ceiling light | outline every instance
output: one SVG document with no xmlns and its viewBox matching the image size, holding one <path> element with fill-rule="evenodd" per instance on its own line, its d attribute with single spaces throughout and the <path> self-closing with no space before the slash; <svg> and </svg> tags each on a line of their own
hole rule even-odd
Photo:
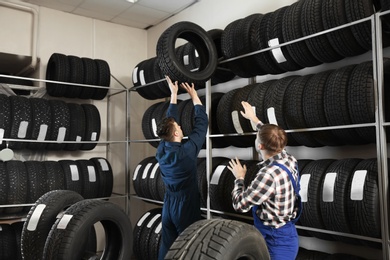
<svg viewBox="0 0 390 260">
<path fill-rule="evenodd" d="M 126 1 L 131 3 L 135 3 L 139 0 L 126 0 Z"/>
</svg>

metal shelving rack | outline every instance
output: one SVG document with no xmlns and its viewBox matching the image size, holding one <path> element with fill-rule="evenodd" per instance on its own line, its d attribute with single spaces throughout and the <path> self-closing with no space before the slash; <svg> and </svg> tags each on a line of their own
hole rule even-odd
<svg viewBox="0 0 390 260">
<path fill-rule="evenodd" d="M 382 28 L 382 19 L 384 15 L 390 16 L 390 10 L 387 11 L 375 13 L 369 17 L 320 32 L 312 35 L 307 36 L 267 48 L 221 61 L 220 63 L 224 63 L 281 47 L 321 35 L 329 33 L 333 31 L 348 27 L 361 23 L 371 21 L 372 36 L 372 50 L 373 72 L 375 99 L 375 117 L 376 119 L 374 123 L 356 124 L 333 126 L 286 130 L 287 133 L 295 132 L 328 130 L 349 128 L 372 127 L 376 127 L 376 141 L 378 169 L 379 203 L 380 207 L 381 227 L 382 238 L 375 238 L 339 232 L 320 229 L 301 226 L 297 226 L 298 229 L 307 230 L 348 237 L 380 243 L 382 244 L 382 253 L 383 259 L 390 259 L 390 239 L 388 203 L 389 195 L 387 155 L 386 127 L 390 127 L 390 122 L 385 122 L 384 115 L 384 82 L 383 61 Z M 212 148 L 211 139 L 226 136 L 254 135 L 257 133 L 231 134 L 210 134 L 211 128 L 210 123 L 206 138 L 206 164 L 207 182 L 210 183 L 210 176 L 212 173 Z M 211 111 L 211 101 L 209 97 L 212 95 L 210 79 L 206 84 L 206 110 L 210 121 Z M 212 217 L 211 213 L 226 214 L 226 213 L 210 209 L 210 198 L 208 193 L 207 202 L 207 208 L 202 210 L 206 212 L 208 219 Z M 144 200 L 151 203 L 162 204 L 162 202 L 138 197 L 133 195 L 136 198 Z M 142 142 L 155 141 L 159 139 L 151 140 L 133 140 L 129 142 Z M 248 84 L 252 84 L 256 82 L 256 78 L 248 78 Z M 139 87 L 144 87 L 165 80 L 162 79 Z M 228 214 L 244 218 L 248 218 L 238 214 Z M 134 86 L 131 90 L 135 90 Z"/>
</svg>

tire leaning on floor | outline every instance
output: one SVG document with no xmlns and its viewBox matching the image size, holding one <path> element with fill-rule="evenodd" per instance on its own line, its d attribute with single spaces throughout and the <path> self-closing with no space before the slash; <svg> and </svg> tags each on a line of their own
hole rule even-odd
<svg viewBox="0 0 390 260">
<path fill-rule="evenodd" d="M 241 258 L 257 260 L 260 259 L 265 260 L 270 258 L 265 241 L 260 232 L 252 225 L 233 220 L 209 219 L 211 220 L 201 220 L 194 223 L 184 230 L 175 241 L 166 255 L 165 259 L 243 259 Z M 219 240 L 218 244 L 212 241 Z M 201 246 L 202 250 L 198 250 Z"/>
<path fill-rule="evenodd" d="M 46 193 L 39 198 L 31 208 L 28 214 L 22 230 L 21 241 L 22 254 L 24 259 L 37 260 L 42 259 L 43 251 L 46 239 L 52 226 L 55 222 L 57 215 L 66 208 L 75 203 L 84 199 L 81 195 L 73 191 L 67 190 L 55 190 Z"/>
<path fill-rule="evenodd" d="M 101 200 L 83 200 L 72 205 L 65 211 L 62 217 L 55 222 L 50 231 L 45 244 L 43 260 L 47 260 L 54 259 L 58 260 L 81 259 L 96 259 L 97 253 L 85 250 L 88 243 L 88 239 L 91 228 L 96 223 L 100 222 L 104 229 L 105 233 L 105 246 L 100 259 L 107 260 L 126 260 L 131 259 L 133 242 L 131 222 L 129 218 L 123 210 L 118 206 L 110 202 Z"/>
</svg>

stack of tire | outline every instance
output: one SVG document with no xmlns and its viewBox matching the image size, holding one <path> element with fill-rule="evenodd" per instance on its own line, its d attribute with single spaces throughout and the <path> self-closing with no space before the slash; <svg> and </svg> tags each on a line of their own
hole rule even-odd
<svg viewBox="0 0 390 260">
<path fill-rule="evenodd" d="M 0 208 L 0 218 L 22 215 L 30 208 L 17 205 L 19 204 L 33 203 L 42 195 L 52 190 L 70 190 L 78 193 L 85 198 L 101 198 L 110 197 L 113 189 L 113 172 L 110 164 L 105 158 L 95 157 L 88 160 L 81 159 L 77 160 L 43 161 L 26 161 L 24 162 L 15 160 L 4 162 L 0 162 L 0 205 L 9 205 L 12 207 Z"/>
<path fill-rule="evenodd" d="M 46 80 L 49 80 L 46 84 L 47 93 L 51 96 L 60 97 L 101 100 L 106 97 L 110 83 L 110 69 L 109 65 L 105 60 L 82 57 L 83 58 L 71 55 L 66 55 L 59 53 L 53 53 L 49 59 L 46 72 Z M 80 84 L 87 85 L 91 86 L 80 86 Z"/>
<path fill-rule="evenodd" d="M 162 208 L 156 208 L 150 210 L 146 212 L 138 219 L 137 223 L 134 228 L 133 235 L 134 239 L 133 248 L 134 255 L 137 260 L 143 260 L 158 259 L 158 255 L 160 246 L 161 239 L 162 217 Z"/>
<path fill-rule="evenodd" d="M 246 133 L 255 131 L 254 126 L 238 112 L 242 109 L 241 101 L 247 101 L 255 107 L 257 116 L 265 123 L 276 123 L 284 129 L 295 129 L 357 124 L 375 123 L 375 88 L 373 80 L 373 69 L 372 60 L 355 65 L 351 65 L 338 69 L 302 76 L 290 76 L 277 80 L 272 80 L 253 84 L 227 92 L 219 101 L 217 109 L 217 120 L 218 128 L 223 134 L 236 133 Z M 375 126 L 371 127 L 349 128 L 314 131 L 296 132 L 288 133 L 288 146 L 301 145 L 311 147 L 349 145 L 358 145 L 376 142 Z M 226 139 L 231 145 L 248 147 L 253 146 L 255 136 L 245 136 L 240 140 Z M 384 74 L 385 86 L 390 81 L 390 59 L 384 58 Z M 389 106 L 390 93 L 385 89 L 384 102 L 385 115 L 390 115 Z"/>
<path fill-rule="evenodd" d="M 150 106 L 145 112 L 142 119 L 142 130 L 144 135 L 146 139 L 157 139 L 158 137 L 156 131 L 157 128 L 162 119 L 166 117 L 166 112 L 169 106 L 170 102 L 168 101 L 161 101 Z M 183 101 L 178 100 L 178 115 L 179 117 L 178 124 L 180 124 L 183 131 L 184 136 L 188 136 L 191 132 L 194 126 L 194 107 L 191 98 Z M 219 129 L 215 119 L 217 116 L 217 109 L 219 102 L 223 95 L 223 93 L 216 92 L 211 94 L 211 112 L 210 116 L 211 122 L 211 130 L 212 134 L 218 134 L 222 132 Z M 226 142 L 224 137 L 220 137 L 213 140 L 212 144 L 214 148 L 220 148 L 227 147 L 229 144 Z M 158 141 L 148 141 L 152 146 L 157 147 L 159 143 Z M 205 104 L 205 96 L 200 96 L 202 103 Z"/>
<path fill-rule="evenodd" d="M 21 250 L 23 259 L 56 259 L 60 260 L 71 259 L 110 259 L 130 259 L 132 255 L 132 247 L 133 243 L 132 228 L 130 221 L 126 213 L 118 206 L 108 201 L 102 200 L 83 199 L 81 195 L 75 192 L 66 190 L 56 190 L 46 193 L 40 197 L 31 208 L 24 223 L 21 236 Z M 103 252 L 97 252 L 97 236 L 94 225 L 99 223 L 104 227 L 105 245 Z"/>
<path fill-rule="evenodd" d="M 171 75 L 171 71 L 164 66 L 172 66 L 177 63 L 179 68 L 188 78 L 184 76 L 180 78 L 180 82 L 194 82 L 197 89 L 205 88 L 205 80 L 200 80 L 196 74 L 197 71 L 208 62 L 214 63 L 214 58 L 214 49 L 204 50 L 207 45 L 202 46 L 198 43 L 196 46 L 191 42 L 200 39 L 188 39 L 188 42 L 178 47 L 174 48 L 174 40 L 181 35 L 181 31 L 185 26 L 186 32 L 190 30 L 194 37 L 197 35 L 204 38 L 202 40 L 210 44 L 210 41 L 215 47 L 215 51 L 218 59 L 222 59 L 221 38 L 223 30 L 219 29 L 214 29 L 207 32 L 207 38 L 197 26 L 187 23 L 179 23 L 172 29 L 168 29 L 162 36 L 167 42 L 159 41 L 158 47 L 158 56 L 140 62 L 133 70 L 132 78 L 133 84 L 137 92 L 143 97 L 151 100 L 170 96 L 170 90 L 167 83 L 164 78 L 165 75 L 170 75 L 172 80 L 179 80 L 175 75 Z M 211 73 L 211 85 L 215 85 L 221 83 L 226 82 L 234 78 L 235 74 L 230 71 L 226 64 L 221 64 L 215 68 L 215 72 Z M 213 54 L 211 58 L 200 57 L 198 52 L 204 53 L 208 51 L 209 55 Z M 160 59 L 166 59 L 162 63 Z M 142 86 L 150 83 L 154 83 L 146 86 Z M 206 81 L 210 77 L 205 77 Z M 184 91 L 179 90 L 181 94 Z M 173 42 L 173 46 L 169 45 Z"/>
<path fill-rule="evenodd" d="M 28 98 L 21 96 L 7 96 L 0 93 L 0 130 L 2 138 L 33 140 L 34 142 L 10 141 L 9 148 L 16 150 L 26 149 L 39 150 L 67 150 L 71 151 L 78 150 L 91 150 L 95 148 L 100 137 L 101 125 L 100 113 L 96 106 L 89 104 L 85 104 L 67 103 L 61 100 L 49 100 L 41 98 Z M 0 148 L 6 147 L 6 141 L 0 142 Z M 40 141 L 53 141 L 50 143 L 38 142 Z M 67 141 L 71 141 L 74 143 L 63 143 Z M 83 143 L 79 141 L 92 141 Z"/>
<path fill-rule="evenodd" d="M 298 160 L 298 165 L 301 178 L 301 193 L 304 210 L 298 224 L 303 226 L 346 233 L 376 238 L 380 238 L 381 230 L 379 203 L 377 159 L 369 159 L 349 158 L 345 159 Z M 207 190 L 209 190 L 211 209 L 228 213 L 235 213 L 231 200 L 231 193 L 234 187 L 234 176 L 227 167 L 230 159 L 222 157 L 213 157 L 212 162 L 212 171 L 210 175 L 210 182 L 208 187 L 206 172 L 206 158 L 198 158 L 198 182 L 200 194 L 201 204 L 204 208 L 207 200 Z M 137 173 L 133 175 L 134 185 L 137 194 L 146 194 L 145 190 L 152 186 L 148 177 L 152 171 L 158 174 L 158 165 L 153 157 L 148 157 L 137 165 Z M 307 235 L 328 240 L 339 240 L 347 243 L 360 244 L 371 246 L 377 246 L 377 244 L 339 236 L 310 231 L 307 231 Z M 241 163 L 247 165 L 247 173 L 245 177 L 245 186 L 248 187 L 254 179 L 259 169 L 257 165 L 260 161 L 252 160 L 241 160 Z"/>
<path fill-rule="evenodd" d="M 267 48 L 294 40 L 371 16 L 374 12 L 374 5 L 372 0 L 330 0 L 326 1 L 316 0 L 303 0 L 265 14 L 253 14 L 241 19 L 231 22 L 224 30 L 221 41 L 221 45 L 224 57 L 230 59 L 253 52 L 256 54 L 233 60 L 227 63 L 230 69 L 237 75 L 241 77 L 250 77 L 268 74 L 279 74 L 289 71 L 295 71 L 307 67 L 312 67 L 324 63 L 331 63 L 347 57 L 359 55 L 366 52 L 372 48 L 371 23 L 368 21 L 317 36 L 301 41 L 268 51 L 259 51 Z M 385 47 L 390 44 L 389 37 L 384 30 L 383 36 Z M 379 1 L 375 1 L 375 9 L 381 9 Z"/>
</svg>

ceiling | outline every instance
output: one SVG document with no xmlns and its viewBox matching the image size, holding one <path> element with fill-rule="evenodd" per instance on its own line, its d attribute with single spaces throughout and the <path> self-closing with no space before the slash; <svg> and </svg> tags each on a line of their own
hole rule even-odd
<svg viewBox="0 0 390 260">
<path fill-rule="evenodd" d="M 142 29 L 147 29 L 157 24 L 174 15 L 200 0 L 139 0 L 135 3 L 131 3 L 125 0 L 22 0 L 22 1 L 49 8 L 74 14 L 114 23 Z"/>
</svg>

